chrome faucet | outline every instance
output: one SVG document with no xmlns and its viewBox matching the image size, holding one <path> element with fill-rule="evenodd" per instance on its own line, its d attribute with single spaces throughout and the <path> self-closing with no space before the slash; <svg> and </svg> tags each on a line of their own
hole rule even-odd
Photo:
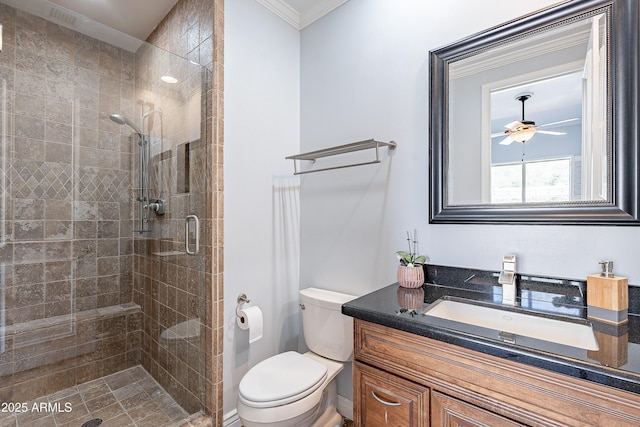
<svg viewBox="0 0 640 427">
<path fill-rule="evenodd" d="M 502 285 L 502 304 L 507 305 L 516 305 L 516 292 L 517 294 L 516 285 L 516 259 L 515 255 L 504 255 L 502 263 L 502 268 L 497 282 Z"/>
</svg>

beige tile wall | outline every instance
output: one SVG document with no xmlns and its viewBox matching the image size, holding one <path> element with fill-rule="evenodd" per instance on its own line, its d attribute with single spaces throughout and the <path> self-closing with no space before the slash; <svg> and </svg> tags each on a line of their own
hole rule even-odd
<svg viewBox="0 0 640 427">
<path fill-rule="evenodd" d="M 6 218 L 0 251 L 0 294 L 4 304 L 0 314 L 4 328 L 0 340 L 4 348 L 0 355 L 0 401 L 14 401 L 47 393 L 139 363 L 140 324 L 139 309 L 130 305 L 132 297 L 132 264 L 131 207 L 129 191 L 131 154 L 127 131 L 109 120 L 108 114 L 132 109 L 134 80 L 133 55 L 122 50 L 0 3 L 0 20 L 4 28 L 3 50 L 0 54 L 0 77 L 5 83 L 9 141 L 1 168 L 8 185 L 2 188 L 2 212 Z"/>
</svg>

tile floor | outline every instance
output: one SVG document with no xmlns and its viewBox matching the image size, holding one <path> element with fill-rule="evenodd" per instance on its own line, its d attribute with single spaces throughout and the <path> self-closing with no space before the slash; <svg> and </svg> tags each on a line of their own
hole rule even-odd
<svg viewBox="0 0 640 427">
<path fill-rule="evenodd" d="M 0 427 L 82 427 L 84 423 L 100 417 L 103 421 L 98 427 L 174 427 L 188 425 L 189 416 L 151 376 L 140 365 L 132 368 L 42 397 L 32 402 L 25 402 L 26 412 L 17 414 L 4 412 L 0 409 Z M 91 427 L 90 423 L 85 427 Z"/>
</svg>

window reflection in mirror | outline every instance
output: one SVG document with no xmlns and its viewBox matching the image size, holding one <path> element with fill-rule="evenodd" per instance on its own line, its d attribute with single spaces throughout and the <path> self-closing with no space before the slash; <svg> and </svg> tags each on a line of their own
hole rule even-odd
<svg viewBox="0 0 640 427">
<path fill-rule="evenodd" d="M 572 200 L 572 181 L 571 177 L 573 168 L 571 158 L 554 158 L 546 160 L 523 161 L 514 163 L 493 164 L 491 168 L 491 203 L 525 203 L 560 202 Z"/>
<path fill-rule="evenodd" d="M 450 206 L 465 205 L 536 203 L 541 204 L 589 201 L 596 202 L 610 202 L 611 147 L 608 136 L 607 15 L 597 14 L 495 46 L 449 64 L 449 100 L 446 204 Z"/>
</svg>

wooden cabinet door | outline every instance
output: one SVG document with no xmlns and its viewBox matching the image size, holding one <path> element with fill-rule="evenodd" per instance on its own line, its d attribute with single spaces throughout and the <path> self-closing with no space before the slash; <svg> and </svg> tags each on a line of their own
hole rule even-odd
<svg viewBox="0 0 640 427">
<path fill-rule="evenodd" d="M 354 361 L 354 424 L 358 427 L 429 427 L 429 389 L 425 387 L 360 363 Z"/>
<path fill-rule="evenodd" d="M 465 402 L 435 391 L 433 391 L 431 397 L 431 427 L 522 427 L 523 425 Z"/>
</svg>

